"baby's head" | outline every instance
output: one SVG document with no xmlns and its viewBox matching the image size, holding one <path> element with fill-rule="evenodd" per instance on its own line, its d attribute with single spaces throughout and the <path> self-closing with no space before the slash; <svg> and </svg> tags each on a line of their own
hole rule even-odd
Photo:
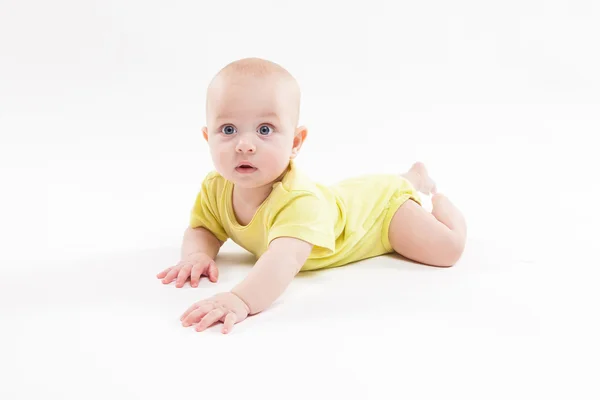
<svg viewBox="0 0 600 400">
<path fill-rule="evenodd" d="M 273 183 L 284 173 L 291 159 L 296 156 L 307 134 L 306 128 L 298 126 L 300 103 L 300 90 L 298 84 L 288 71 L 273 62 L 257 58 L 246 58 L 231 63 L 221 69 L 211 82 L 207 90 L 206 109 L 207 126 L 203 128 L 203 136 L 208 141 L 215 168 L 223 177 L 242 187 L 249 188 L 261 187 Z"/>
</svg>

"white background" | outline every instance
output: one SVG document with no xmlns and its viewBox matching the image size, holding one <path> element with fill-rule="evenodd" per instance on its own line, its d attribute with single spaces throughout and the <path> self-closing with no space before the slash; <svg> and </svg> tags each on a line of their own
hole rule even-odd
<svg viewBox="0 0 600 400">
<path fill-rule="evenodd" d="M 595 1 L 409 2 L 166 1 L 0 1 L 0 336 L 0 399 L 20 399 L 47 396 L 65 399 L 200 397 L 323 398 L 331 396 L 361 398 L 540 398 L 551 393 L 564 398 L 597 398 L 598 320 L 597 303 L 598 259 L 598 134 L 600 130 L 600 6 Z M 253 260 L 231 243 L 225 246 L 218 285 L 205 282 L 197 289 L 162 286 L 154 274 L 178 261 L 181 236 L 202 177 L 213 167 L 202 135 L 205 87 L 221 66 L 243 57 L 263 57 L 281 64 L 297 78 L 303 90 L 301 121 L 310 131 L 297 163 L 317 180 L 327 183 L 362 173 L 404 171 L 416 160 L 424 161 L 440 187 L 466 215 L 470 237 L 464 257 L 453 269 L 434 269 L 387 257 L 298 277 L 273 308 L 236 326 L 232 335 L 222 337 L 217 326 L 201 334 L 179 327 L 178 316 L 193 302 L 227 289 L 244 277 Z"/>
</svg>

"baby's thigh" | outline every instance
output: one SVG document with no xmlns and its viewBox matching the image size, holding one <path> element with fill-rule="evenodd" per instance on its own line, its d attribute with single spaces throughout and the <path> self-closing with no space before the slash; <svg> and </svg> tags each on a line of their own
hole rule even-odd
<svg viewBox="0 0 600 400">
<path fill-rule="evenodd" d="M 453 256 L 456 238 L 454 233 L 446 226 L 440 222 L 430 213 L 414 201 L 405 201 L 395 212 L 389 224 L 388 240 L 393 250 L 405 257 L 424 264 L 435 266 L 446 267 L 452 265 Z"/>
</svg>

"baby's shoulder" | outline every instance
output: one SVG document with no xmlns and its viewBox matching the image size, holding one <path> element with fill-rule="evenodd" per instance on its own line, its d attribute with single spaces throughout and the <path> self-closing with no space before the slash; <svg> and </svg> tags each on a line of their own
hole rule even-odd
<svg viewBox="0 0 600 400">
<path fill-rule="evenodd" d="M 297 168 L 298 167 L 293 166 L 289 172 L 280 183 L 282 189 L 292 194 L 309 193 L 319 193 L 319 185 L 314 181 L 306 174 Z"/>
<path fill-rule="evenodd" d="M 222 176 L 218 171 L 214 170 L 210 170 L 205 176 L 203 181 L 206 183 L 209 183 L 215 180 L 222 179 L 224 178 Z"/>
<path fill-rule="evenodd" d="M 212 170 L 207 173 L 204 177 L 201 184 L 201 191 L 205 194 L 210 194 L 215 195 L 219 193 L 224 189 L 225 185 L 225 178 L 221 174 L 216 171 Z"/>
<path fill-rule="evenodd" d="M 326 186 L 320 184 L 312 179 L 307 175 L 295 170 L 293 175 L 289 176 L 281 182 L 278 194 L 279 202 L 288 206 L 292 205 L 296 206 L 313 207 L 322 207 L 330 203 L 335 200 L 334 196 Z"/>
</svg>

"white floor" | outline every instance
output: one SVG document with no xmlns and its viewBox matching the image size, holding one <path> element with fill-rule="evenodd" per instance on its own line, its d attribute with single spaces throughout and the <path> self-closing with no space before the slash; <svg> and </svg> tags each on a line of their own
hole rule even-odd
<svg viewBox="0 0 600 400">
<path fill-rule="evenodd" d="M 451 269 L 423 267 L 394 256 L 386 256 L 335 269 L 300 275 L 272 308 L 237 325 L 231 335 L 223 336 L 216 326 L 202 334 L 179 326 L 178 317 L 192 302 L 234 285 L 252 265 L 252 259 L 232 244 L 226 245 L 219 260 L 221 275 L 217 285 L 205 281 L 198 289 L 162 285 L 153 275 L 176 259 L 177 247 L 160 247 L 128 251 L 105 251 L 99 254 L 27 261 L 26 256 L 2 263 L 0 286 L 1 377 L 0 397 L 4 399 L 27 399 L 41 396 L 64 399 L 149 398 L 204 396 L 241 399 L 254 394 L 266 399 L 340 396 L 365 399 L 380 398 L 393 392 L 415 398 L 440 398 L 450 394 L 467 398 L 539 398 L 553 394 L 562 398 L 595 399 L 597 370 L 587 368 L 598 358 L 597 260 L 584 254 L 570 258 L 550 246 L 542 257 L 473 237 L 461 262 Z M 31 252 L 35 252 L 34 238 L 30 238 Z"/>
<path fill-rule="evenodd" d="M 599 235 L 598 134 L 600 130 L 600 60 L 597 53 L 598 11 L 591 2 L 525 1 L 500 6 L 460 2 L 414 3 L 400 14 L 389 8 L 394 2 L 370 2 L 370 10 L 348 4 L 343 19 L 335 2 L 276 10 L 272 4 L 199 2 L 171 6 L 130 2 L 13 2 L 0 16 L 0 399 L 117 399 L 240 398 L 283 399 L 332 398 L 483 399 L 599 399 Z M 388 255 L 335 269 L 300 275 L 272 308 L 237 325 L 231 335 L 223 336 L 217 326 L 201 334 L 181 327 L 177 318 L 191 303 L 232 286 L 245 276 L 253 260 L 229 242 L 218 259 L 221 281 L 194 289 L 162 285 L 155 274 L 178 261 L 180 238 L 202 177 L 213 167 L 199 129 L 204 125 L 204 88 L 214 72 L 232 59 L 254 55 L 280 61 L 298 77 L 304 92 L 301 122 L 309 127 L 309 137 L 297 162 L 308 174 L 325 183 L 367 172 L 404 170 L 415 160 L 425 161 L 443 191 L 466 213 L 470 237 L 464 256 L 454 268 L 437 270 Z M 206 33 L 219 32 L 218 39 L 207 39 Z"/>
</svg>

